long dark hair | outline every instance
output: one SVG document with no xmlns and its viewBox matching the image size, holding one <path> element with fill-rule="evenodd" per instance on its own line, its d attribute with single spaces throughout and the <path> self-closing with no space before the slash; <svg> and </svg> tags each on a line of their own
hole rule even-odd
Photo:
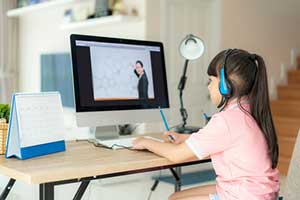
<svg viewBox="0 0 300 200">
<path fill-rule="evenodd" d="M 225 107 L 229 99 L 237 98 L 239 106 L 242 110 L 253 117 L 264 135 L 267 142 L 269 156 L 272 162 L 272 168 L 276 168 L 278 161 L 278 152 L 279 152 L 276 133 L 272 117 L 270 106 L 270 102 L 268 88 L 267 73 L 265 63 L 262 57 L 256 54 L 251 54 L 244 50 L 236 49 L 227 57 L 225 71 L 226 79 L 231 87 L 231 91 L 230 98 L 226 100 Z M 210 76 L 219 77 L 220 68 L 222 68 L 225 56 L 225 51 L 222 51 L 212 60 L 208 68 L 207 73 Z M 241 101 L 242 97 L 247 97 L 250 105 L 250 112 L 245 109 L 241 105 Z"/>
<path fill-rule="evenodd" d="M 136 64 L 140 64 L 143 69 L 144 66 L 143 64 L 142 61 L 138 60 L 137 59 Z"/>
</svg>

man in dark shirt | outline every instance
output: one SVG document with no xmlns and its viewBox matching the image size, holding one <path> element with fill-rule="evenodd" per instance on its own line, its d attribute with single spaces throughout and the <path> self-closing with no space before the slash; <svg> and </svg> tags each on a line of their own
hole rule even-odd
<svg viewBox="0 0 300 200">
<path fill-rule="evenodd" d="M 138 95 L 140 99 L 148 99 L 148 79 L 145 71 L 143 67 L 143 64 L 140 60 L 136 61 L 134 73 L 137 75 L 138 79 L 139 79 L 137 88 L 138 90 Z"/>
</svg>

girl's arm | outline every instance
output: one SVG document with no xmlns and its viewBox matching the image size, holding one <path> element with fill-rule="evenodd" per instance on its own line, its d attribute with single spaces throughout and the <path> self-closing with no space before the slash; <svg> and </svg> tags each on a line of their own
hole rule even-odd
<svg viewBox="0 0 300 200">
<path fill-rule="evenodd" d="M 133 141 L 133 147 L 134 149 L 141 150 L 146 149 L 156 154 L 166 158 L 171 161 L 176 163 L 186 161 L 193 159 L 197 158 L 196 157 L 192 151 L 187 145 L 185 142 L 181 143 L 182 144 L 177 144 L 162 142 L 155 141 L 151 139 L 147 139 L 142 137 Z"/>
</svg>

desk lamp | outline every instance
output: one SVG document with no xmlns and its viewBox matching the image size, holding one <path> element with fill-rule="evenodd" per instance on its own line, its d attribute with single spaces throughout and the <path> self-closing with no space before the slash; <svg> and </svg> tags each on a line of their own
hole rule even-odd
<svg viewBox="0 0 300 200">
<path fill-rule="evenodd" d="M 182 119 L 182 124 L 178 126 L 175 128 L 175 132 L 182 133 L 190 133 L 197 132 L 199 128 L 200 127 L 196 127 L 186 126 L 187 122 L 188 115 L 187 111 L 184 107 L 182 95 L 183 95 L 183 92 L 187 78 L 186 74 L 189 61 L 192 60 L 198 59 L 199 57 L 203 55 L 205 47 L 203 41 L 199 38 L 191 34 L 188 34 L 182 41 L 180 44 L 179 49 L 180 53 L 185 59 L 183 74 L 182 75 L 178 86 L 180 102 L 180 112 Z"/>
</svg>

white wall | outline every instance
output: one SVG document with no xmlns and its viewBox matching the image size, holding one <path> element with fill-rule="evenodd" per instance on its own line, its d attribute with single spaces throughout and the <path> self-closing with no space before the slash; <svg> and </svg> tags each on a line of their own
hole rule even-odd
<svg viewBox="0 0 300 200">
<path fill-rule="evenodd" d="M 269 84 L 273 79 L 276 84 L 281 83 L 280 76 L 280 63 L 286 64 L 286 68 L 290 68 L 291 60 L 291 49 L 295 48 L 300 49 L 300 12 L 300 0 L 262 0 L 219 0 L 221 11 L 221 34 L 220 43 L 221 49 L 230 48 L 241 48 L 260 55 L 265 59 L 269 75 Z"/>
</svg>

